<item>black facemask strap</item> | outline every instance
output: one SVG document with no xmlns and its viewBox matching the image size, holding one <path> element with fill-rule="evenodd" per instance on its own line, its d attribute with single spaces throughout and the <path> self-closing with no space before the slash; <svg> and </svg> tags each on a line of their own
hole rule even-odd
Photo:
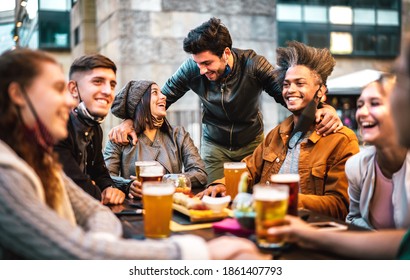
<svg viewBox="0 0 410 280">
<path fill-rule="evenodd" d="M 79 100 L 80 104 L 82 101 L 82 100 L 78 85 L 77 81 L 73 81 L 75 82 L 75 86 L 77 89 Z"/>
<path fill-rule="evenodd" d="M 43 123 L 38 116 L 37 112 L 34 107 L 27 93 L 24 88 L 20 85 L 20 89 L 22 93 L 22 94 L 28 105 L 31 112 L 32 113 L 37 124 L 37 128 L 34 129 L 34 136 L 39 145 L 43 148 L 45 152 L 51 153 L 53 145 L 55 144 L 55 141 Z"/>
<path fill-rule="evenodd" d="M 29 107 L 31 112 L 33 115 L 36 121 L 37 122 L 41 121 L 40 120 L 36 111 L 29 97 L 28 96 L 27 92 L 25 91 L 23 87 L 20 86 L 20 90 L 22 91 L 24 99 L 25 99 Z"/>
<path fill-rule="evenodd" d="M 221 77 L 221 78 L 225 78 L 229 75 L 231 71 L 231 66 L 230 68 L 229 64 L 226 64 L 224 72 Z"/>
</svg>

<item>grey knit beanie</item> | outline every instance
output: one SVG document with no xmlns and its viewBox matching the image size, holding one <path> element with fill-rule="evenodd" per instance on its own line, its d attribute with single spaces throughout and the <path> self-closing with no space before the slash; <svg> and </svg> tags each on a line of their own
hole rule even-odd
<svg viewBox="0 0 410 280">
<path fill-rule="evenodd" d="M 143 95 L 150 86 L 156 82 L 146 80 L 142 80 L 134 81 L 136 80 L 131 80 L 119 91 L 115 97 L 111 110 L 112 114 L 119 118 L 124 119 L 133 119 L 134 117 L 137 104 L 139 103 Z"/>
</svg>

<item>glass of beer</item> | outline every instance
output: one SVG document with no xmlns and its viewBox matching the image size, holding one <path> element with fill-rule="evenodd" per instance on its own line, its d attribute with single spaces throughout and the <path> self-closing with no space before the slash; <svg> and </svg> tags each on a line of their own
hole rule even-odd
<svg viewBox="0 0 410 280">
<path fill-rule="evenodd" d="M 141 172 L 141 167 L 152 166 L 158 165 L 159 163 L 155 161 L 136 161 L 135 164 L 135 172 L 137 180 L 141 182 L 140 174 Z"/>
<path fill-rule="evenodd" d="M 289 187 L 286 185 L 276 185 L 272 184 L 268 185 L 262 184 L 256 184 L 253 188 L 253 193 L 255 205 L 256 219 L 255 218 L 257 243 L 260 248 L 270 249 L 271 248 L 281 248 L 284 244 L 283 236 L 272 236 L 267 234 L 268 228 L 276 226 L 283 225 L 285 216 L 287 211 L 289 192 Z"/>
<path fill-rule="evenodd" d="M 140 167 L 140 174 L 139 179 L 140 177 L 140 182 L 142 183 L 150 181 L 156 181 L 158 182 L 162 181 L 162 178 L 164 174 L 164 168 L 162 165 L 158 164 L 159 165 L 141 166 Z"/>
<path fill-rule="evenodd" d="M 238 185 L 240 181 L 241 176 L 243 172 L 247 171 L 246 163 L 242 162 L 227 162 L 225 163 L 224 164 L 224 175 L 225 179 L 226 195 L 230 195 L 233 200 L 238 193 Z"/>
<path fill-rule="evenodd" d="M 162 179 L 163 182 L 170 182 L 174 184 L 175 188 L 175 192 L 180 192 L 185 194 L 188 195 L 191 193 L 191 182 L 190 180 L 186 175 L 182 174 L 165 174 Z"/>
<path fill-rule="evenodd" d="M 297 174 L 275 174 L 271 176 L 270 181 L 274 184 L 281 184 L 288 185 L 289 187 L 289 195 L 288 208 L 287 213 L 294 216 L 298 216 L 298 198 L 299 188 L 300 176 Z"/>
<path fill-rule="evenodd" d="M 144 211 L 144 233 L 146 238 L 165 238 L 170 236 L 170 223 L 172 215 L 172 204 L 175 188 L 173 184 L 169 182 L 153 182 L 148 181 L 143 183 L 142 187 Z"/>
</svg>

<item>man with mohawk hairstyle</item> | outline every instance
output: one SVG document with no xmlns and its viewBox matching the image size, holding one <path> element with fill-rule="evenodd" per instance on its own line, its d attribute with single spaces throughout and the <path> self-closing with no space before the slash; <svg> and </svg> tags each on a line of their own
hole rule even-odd
<svg viewBox="0 0 410 280">
<path fill-rule="evenodd" d="M 251 184 L 268 182 L 272 174 L 284 173 L 299 174 L 300 182 L 298 208 L 304 208 L 330 216 L 340 220 L 344 220 L 348 212 L 349 201 L 347 191 L 348 182 L 344 170 L 347 159 L 359 151 L 358 139 L 353 131 L 345 126 L 337 132 L 324 137 L 315 133 L 315 113 L 321 99 L 324 99 L 327 92 L 326 82 L 335 65 L 335 61 L 328 49 L 314 48 L 295 41 L 288 42 L 288 47 L 277 49 L 277 65 L 274 70 L 278 85 L 282 86 L 282 95 L 289 110 L 292 114 L 267 134 L 266 138 L 255 150 L 253 154 L 243 159 L 247 166 L 251 179 Z M 224 178 L 214 182 L 204 193 L 209 194 L 224 193 Z"/>
</svg>

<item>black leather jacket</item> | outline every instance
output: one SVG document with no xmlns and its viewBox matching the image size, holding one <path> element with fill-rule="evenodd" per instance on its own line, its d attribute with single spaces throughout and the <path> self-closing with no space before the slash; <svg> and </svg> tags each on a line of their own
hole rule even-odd
<svg viewBox="0 0 410 280">
<path fill-rule="evenodd" d="M 63 166 L 64 172 L 80 187 L 89 194 L 98 200 L 101 200 L 101 192 L 106 188 L 110 186 L 116 187 L 106 167 L 102 153 L 102 149 L 103 133 L 100 125 L 90 127 L 81 121 L 79 116 L 75 113 L 71 112 L 69 121 L 67 125 L 69 134 L 67 138 L 54 146 L 54 150 L 59 154 L 59 159 Z M 124 192 L 126 190 L 119 188 Z"/>
<path fill-rule="evenodd" d="M 198 95 L 202 102 L 202 110 L 203 136 L 208 140 L 232 150 L 242 147 L 253 141 L 257 136 L 263 132 L 263 121 L 260 109 L 260 94 L 264 90 L 278 102 L 284 104 L 280 88 L 277 84 L 273 75 L 273 66 L 262 56 L 258 55 L 252 50 L 231 49 L 234 59 L 234 66 L 227 78 L 220 81 L 209 81 L 205 75 L 201 75 L 196 63 L 191 59 L 187 59 L 165 84 L 162 91 L 167 97 L 167 107 L 184 95 L 187 91 L 192 90 Z"/>
</svg>

